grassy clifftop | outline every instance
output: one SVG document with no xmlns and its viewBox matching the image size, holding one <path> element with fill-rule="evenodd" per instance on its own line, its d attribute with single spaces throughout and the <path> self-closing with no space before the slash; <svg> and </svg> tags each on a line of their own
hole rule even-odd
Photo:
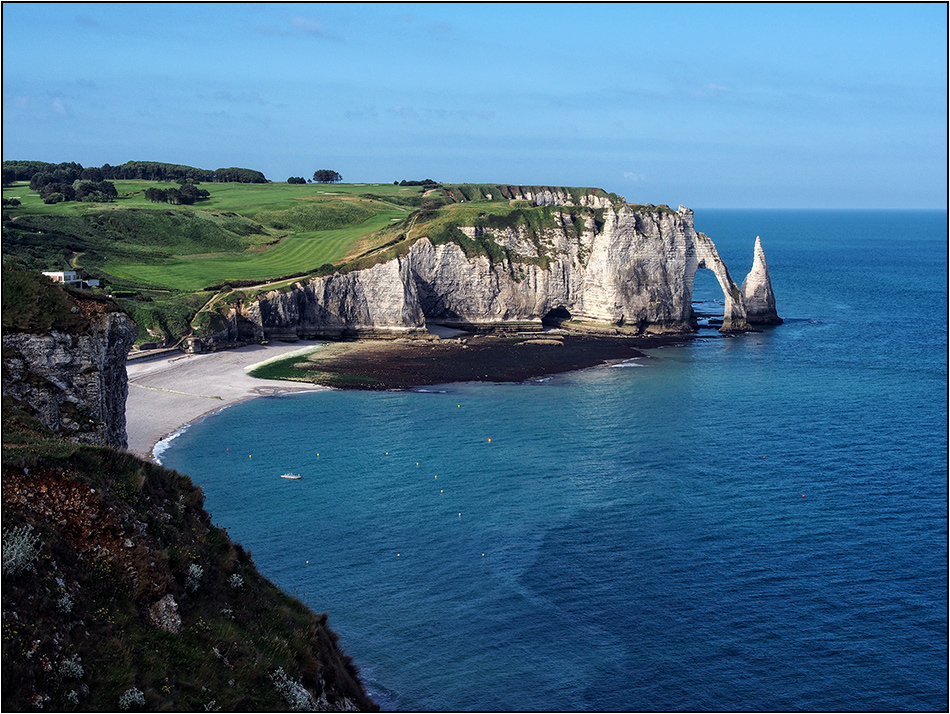
<svg viewBox="0 0 950 714">
<path fill-rule="evenodd" d="M 541 237 L 545 229 L 562 225 L 577 233 L 602 221 L 603 210 L 579 205 L 589 197 L 618 208 L 624 198 L 595 188 L 426 183 L 422 185 L 372 184 L 206 184 L 211 196 L 192 205 L 165 206 L 147 201 L 145 191 L 161 182 L 115 181 L 118 198 L 108 205 L 71 202 L 47 205 L 23 183 L 3 188 L 4 199 L 18 198 L 20 205 L 3 209 L 3 264 L 35 270 L 80 268 L 110 285 L 126 310 L 143 328 L 139 341 L 167 340 L 171 342 L 211 322 L 201 317 L 206 304 L 221 305 L 219 294 L 237 288 L 265 288 L 288 278 L 365 268 L 403 253 L 423 235 L 437 242 L 458 242 L 469 255 L 482 254 L 498 260 L 510 255 L 487 234 L 473 241 L 457 229 L 462 226 L 523 231 L 536 245 L 539 262 L 546 262 Z M 536 206 L 524 196 L 554 193 L 560 205 Z"/>
<path fill-rule="evenodd" d="M 112 449 L 77 445 L 60 439 L 5 399 L 3 406 L 3 589 L 2 706 L 4 710 L 113 711 L 123 708 L 178 711 L 376 708 L 361 686 L 355 666 L 336 646 L 337 637 L 327 626 L 327 615 L 317 616 L 297 600 L 281 592 L 258 573 L 249 554 L 209 521 L 201 491 L 185 476 Z"/>
</svg>

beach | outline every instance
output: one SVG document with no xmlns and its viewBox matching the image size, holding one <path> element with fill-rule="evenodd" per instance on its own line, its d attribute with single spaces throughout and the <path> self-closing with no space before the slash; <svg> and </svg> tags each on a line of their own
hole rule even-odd
<svg viewBox="0 0 950 714">
<path fill-rule="evenodd" d="M 671 337 L 640 338 L 552 333 L 517 335 L 471 335 L 452 330 L 450 339 L 424 340 L 363 340 L 352 342 L 307 342 L 255 345 L 203 354 L 174 354 L 170 358 L 128 361 L 129 391 L 126 410 L 128 450 L 149 459 L 157 443 L 192 421 L 249 398 L 323 389 L 330 387 L 377 390 L 404 389 L 435 384 L 470 381 L 518 382 L 541 376 L 592 367 L 605 362 L 628 360 L 644 355 L 638 350 L 671 343 Z M 266 361 L 298 354 L 307 365 L 307 382 L 254 378 L 246 371 Z"/>
<path fill-rule="evenodd" d="M 319 342 L 253 345 L 211 353 L 199 354 L 172 353 L 173 357 L 148 360 L 130 360 L 127 364 L 129 387 L 126 409 L 126 423 L 129 451 L 144 458 L 150 458 L 156 444 L 185 425 L 203 416 L 249 398 L 294 392 L 319 390 L 320 386 L 283 381 L 259 379 L 249 376 L 245 370 L 266 360 L 317 347 Z"/>
</svg>

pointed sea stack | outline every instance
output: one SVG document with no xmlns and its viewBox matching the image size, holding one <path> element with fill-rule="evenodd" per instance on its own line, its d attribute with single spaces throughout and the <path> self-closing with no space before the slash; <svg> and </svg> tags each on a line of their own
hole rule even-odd
<svg viewBox="0 0 950 714">
<path fill-rule="evenodd" d="M 770 281 L 768 266 L 761 243 L 760 237 L 756 236 L 753 267 L 742 283 L 741 290 L 748 324 L 773 325 L 782 324 L 783 320 L 776 313 L 775 300 Z"/>
</svg>

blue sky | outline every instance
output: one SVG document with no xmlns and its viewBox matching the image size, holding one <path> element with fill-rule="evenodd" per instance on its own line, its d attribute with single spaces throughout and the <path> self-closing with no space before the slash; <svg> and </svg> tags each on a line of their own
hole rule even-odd
<svg viewBox="0 0 950 714">
<path fill-rule="evenodd" d="M 333 168 L 348 181 L 390 182 L 399 179 L 595 186 L 622 194 L 630 201 L 706 207 L 947 207 L 947 4 L 547 4 L 3 3 L 3 158 L 81 162 L 85 167 L 150 159 L 209 168 L 240 166 L 261 170 L 273 181 Z"/>
</svg>

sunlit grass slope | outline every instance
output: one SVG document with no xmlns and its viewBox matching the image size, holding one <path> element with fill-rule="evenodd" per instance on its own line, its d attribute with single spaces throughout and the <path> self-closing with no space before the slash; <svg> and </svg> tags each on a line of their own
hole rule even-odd
<svg viewBox="0 0 950 714">
<path fill-rule="evenodd" d="M 360 239 L 389 225 L 393 219 L 404 217 L 405 213 L 395 210 L 382 210 L 363 222 L 342 228 L 319 231 L 305 231 L 289 234 L 275 245 L 262 249 L 250 249 L 238 254 L 230 253 L 216 255 L 183 257 L 158 264 L 106 263 L 105 270 L 110 274 L 142 284 L 190 291 L 199 290 L 207 286 L 236 281 L 260 280 L 265 281 L 291 274 L 310 272 L 326 264 L 335 264 L 345 259 Z"/>
<path fill-rule="evenodd" d="M 406 217 L 420 199 L 421 189 L 390 184 L 302 185 L 280 183 L 262 184 L 204 184 L 212 197 L 189 207 L 151 203 L 144 198 L 145 188 L 165 186 L 159 181 L 116 181 L 119 198 L 114 203 L 96 204 L 73 202 L 47 205 L 23 183 L 3 189 L 4 198 L 19 198 L 21 205 L 9 213 L 17 219 L 4 232 L 10 248 L 23 248 L 44 270 L 77 267 L 139 285 L 189 291 L 232 281 L 264 281 L 283 276 L 311 272 L 328 264 L 336 264 L 373 248 L 372 234 Z"/>
</svg>

